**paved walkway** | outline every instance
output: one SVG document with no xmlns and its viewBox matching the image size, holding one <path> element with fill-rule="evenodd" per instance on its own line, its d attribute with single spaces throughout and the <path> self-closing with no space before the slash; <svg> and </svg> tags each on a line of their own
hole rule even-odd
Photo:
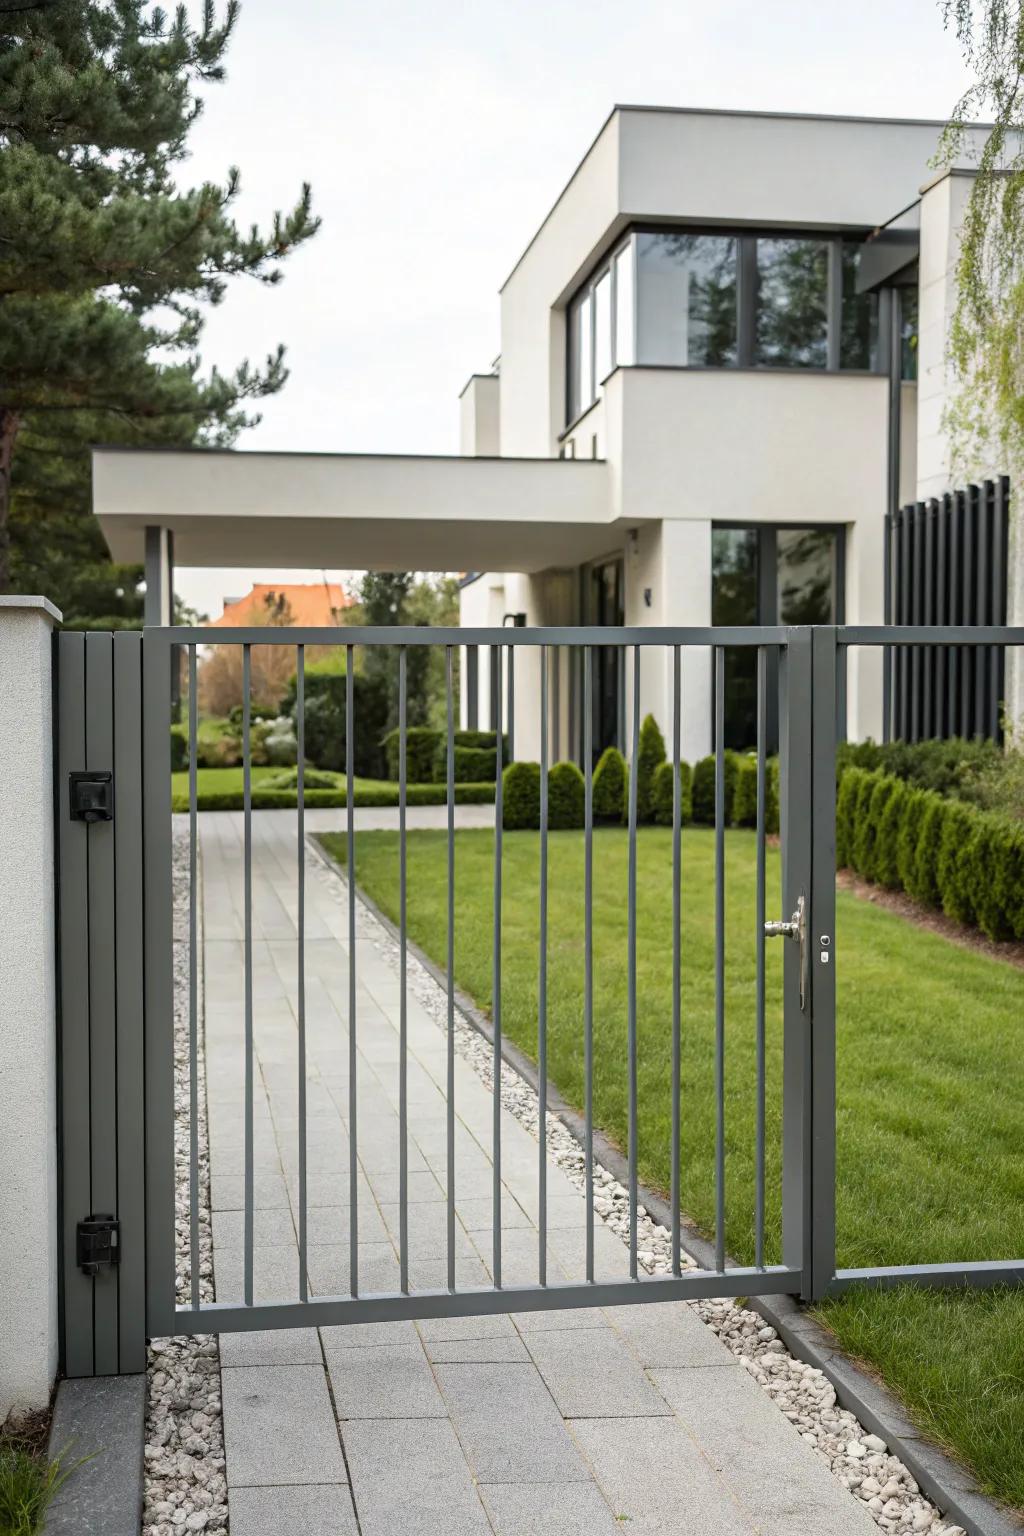
<svg viewBox="0 0 1024 1536">
<path fill-rule="evenodd" d="M 348 1536 L 609 1536 L 624 1529 L 643 1536 L 873 1536 L 874 1523 L 690 1307 L 673 1303 L 613 1309 L 309 1329 L 221 1337 L 223 1403 L 232 1536 Z M 294 817 L 274 812 L 254 815 L 253 900 L 256 1096 L 256 1296 L 297 1297 L 296 858 Z M 207 1060 L 216 1281 L 220 1300 L 240 1296 L 242 1270 L 242 848 L 240 815 L 200 816 L 204 878 Z M 335 888 L 311 870 L 307 882 L 307 976 L 310 1281 L 315 1293 L 345 1293 L 348 1275 L 347 994 L 346 909 Z M 397 977 L 363 931 L 357 939 L 360 1244 L 363 1289 L 398 1290 Z M 425 1010 L 409 997 L 410 1275 L 413 1287 L 443 1286 L 445 1242 L 445 1039 Z M 467 1062 L 456 1058 L 458 1284 L 489 1284 L 491 1095 Z M 503 1114 L 505 1283 L 535 1281 L 537 1143 L 513 1116 Z M 550 1274 L 582 1279 L 583 1200 L 556 1165 L 549 1164 Z M 617 1236 L 598 1224 L 598 1277 L 625 1276 L 628 1256 Z"/>
</svg>

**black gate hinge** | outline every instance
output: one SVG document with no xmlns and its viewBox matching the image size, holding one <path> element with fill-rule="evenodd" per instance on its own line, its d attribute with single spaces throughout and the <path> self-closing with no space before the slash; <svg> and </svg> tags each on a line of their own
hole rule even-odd
<svg viewBox="0 0 1024 1536">
<path fill-rule="evenodd" d="M 76 1254 L 78 1266 L 88 1275 L 97 1275 L 101 1269 L 118 1265 L 120 1258 L 120 1222 L 111 1214 L 93 1214 L 78 1223 L 76 1234 Z"/>
<path fill-rule="evenodd" d="M 69 777 L 69 799 L 70 819 L 89 823 L 113 820 L 113 792 L 112 773 L 108 770 L 72 771 Z"/>
</svg>

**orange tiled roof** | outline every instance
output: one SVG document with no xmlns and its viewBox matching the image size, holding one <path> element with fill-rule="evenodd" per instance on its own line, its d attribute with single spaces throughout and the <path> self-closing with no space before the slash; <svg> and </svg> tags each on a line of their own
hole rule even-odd
<svg viewBox="0 0 1024 1536">
<path fill-rule="evenodd" d="M 328 626 L 335 622 L 333 611 L 346 608 L 351 601 L 338 583 L 296 584 L 268 583 L 255 585 L 247 595 L 227 605 L 221 617 L 213 621 L 213 626 L 236 627 L 258 624 L 264 621 L 268 610 L 267 599 L 273 594 L 275 599 L 285 598 L 294 625 L 307 627 Z"/>
</svg>

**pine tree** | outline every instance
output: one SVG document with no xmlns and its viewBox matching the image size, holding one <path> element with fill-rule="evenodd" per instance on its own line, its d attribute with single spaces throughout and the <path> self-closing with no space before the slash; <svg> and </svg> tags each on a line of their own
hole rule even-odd
<svg viewBox="0 0 1024 1536">
<path fill-rule="evenodd" d="M 258 369 L 243 362 L 233 374 L 200 376 L 195 350 L 202 328 L 201 304 L 219 302 L 230 276 L 246 275 L 270 284 L 279 280 L 281 258 L 317 231 L 308 184 L 290 213 L 274 215 L 269 231 L 239 231 L 229 211 L 239 189 L 238 171 L 230 170 L 224 183 L 179 190 L 171 175 L 202 105 L 196 85 L 223 79 L 223 58 L 238 16 L 237 0 L 228 1 L 221 21 L 211 0 L 204 0 L 201 23 L 193 27 L 183 5 L 170 16 L 145 0 L 0 1 L 0 419 L 0 592 L 8 587 L 12 469 L 24 476 L 30 505 L 41 471 L 39 443 L 66 435 L 68 424 L 81 419 L 139 429 L 139 441 L 229 441 L 248 420 L 245 404 L 280 389 L 287 377 L 280 348 Z M 18 453 L 22 431 L 35 438 L 34 457 Z"/>
</svg>

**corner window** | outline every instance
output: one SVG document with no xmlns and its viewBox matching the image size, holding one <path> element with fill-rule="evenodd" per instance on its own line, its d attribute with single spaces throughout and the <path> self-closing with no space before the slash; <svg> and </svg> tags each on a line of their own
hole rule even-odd
<svg viewBox="0 0 1024 1536">
<path fill-rule="evenodd" d="M 613 346 L 612 327 L 612 274 L 610 269 L 603 273 L 595 285 L 593 293 L 594 317 L 594 379 L 595 393 L 612 369 Z"/>
<path fill-rule="evenodd" d="M 638 361 L 651 365 L 731 366 L 737 361 L 737 315 L 736 240 L 730 236 L 710 236 L 668 232 L 637 236 Z"/>
<path fill-rule="evenodd" d="M 841 369 L 876 370 L 879 363 L 878 340 L 878 295 L 874 292 L 857 294 L 856 285 L 862 247 L 860 243 L 844 241 L 841 248 L 842 290 L 841 327 L 839 354 L 839 364 Z"/>
<path fill-rule="evenodd" d="M 615 358 L 618 365 L 630 365 L 635 361 L 634 308 L 634 243 L 631 238 L 619 252 L 614 261 L 615 281 Z"/>
<path fill-rule="evenodd" d="M 779 367 L 823 368 L 827 365 L 828 343 L 828 246 L 825 241 L 775 237 L 756 240 L 756 265 L 755 363 Z"/>
<path fill-rule="evenodd" d="M 918 292 L 916 288 L 905 288 L 900 290 L 901 306 L 901 380 L 906 381 L 916 381 L 918 374 Z"/>
</svg>

